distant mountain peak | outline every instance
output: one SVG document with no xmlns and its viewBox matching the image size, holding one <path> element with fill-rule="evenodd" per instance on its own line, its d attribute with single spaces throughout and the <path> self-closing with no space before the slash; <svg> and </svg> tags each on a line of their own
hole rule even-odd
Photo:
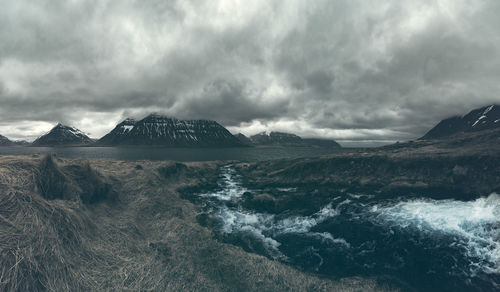
<svg viewBox="0 0 500 292">
<path fill-rule="evenodd" d="M 0 135 L 0 146 L 11 146 L 16 144 L 8 138 L 2 135 Z"/>
<path fill-rule="evenodd" d="M 243 146 L 243 144 L 226 129 L 215 121 L 207 120 L 182 120 L 155 113 L 153 113 L 138 121 L 133 121 L 123 122 L 117 125 L 113 130 L 98 141 L 98 144 L 105 145 L 153 145 L 173 147 L 218 147 Z"/>
<path fill-rule="evenodd" d="M 135 124 L 136 120 L 132 118 L 128 118 L 124 119 L 121 123 L 134 124 Z"/>
<path fill-rule="evenodd" d="M 237 133 L 239 134 L 233 135 L 243 144 L 241 145 L 251 146 L 253 145 L 252 140 L 248 137 L 245 135 L 241 133 Z"/>
<path fill-rule="evenodd" d="M 43 135 L 34 141 L 33 144 L 35 146 L 58 146 L 69 145 L 82 145 L 89 144 L 93 142 L 87 135 L 78 129 L 73 127 L 59 123 L 51 129 L 47 134 Z"/>
<path fill-rule="evenodd" d="M 148 118 L 162 118 L 169 119 L 171 118 L 166 115 L 154 112 L 152 113 L 151 113 L 145 117 L 145 119 Z"/>
<path fill-rule="evenodd" d="M 443 120 L 419 139 L 425 140 L 438 139 L 461 133 L 481 131 L 491 129 L 500 128 L 500 106 L 496 104 L 493 104 L 473 110 L 467 114 L 462 116 L 454 116 Z"/>
</svg>

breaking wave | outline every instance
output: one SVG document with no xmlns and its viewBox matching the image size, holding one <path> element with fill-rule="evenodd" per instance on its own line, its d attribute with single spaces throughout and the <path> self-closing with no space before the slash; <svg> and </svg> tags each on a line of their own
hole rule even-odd
<svg viewBox="0 0 500 292">
<path fill-rule="evenodd" d="M 416 232 L 424 233 L 430 236 L 437 233 L 442 233 L 454 236 L 453 247 L 461 248 L 470 260 L 469 266 L 472 277 L 480 270 L 487 273 L 500 273 L 500 196 L 494 193 L 487 197 L 467 202 L 451 200 L 443 200 L 439 201 L 426 199 L 421 199 L 398 203 L 391 206 L 374 205 L 370 211 L 378 215 L 374 218 L 379 222 L 392 227 L 396 226 L 400 228 L 409 230 L 416 229 Z"/>
</svg>

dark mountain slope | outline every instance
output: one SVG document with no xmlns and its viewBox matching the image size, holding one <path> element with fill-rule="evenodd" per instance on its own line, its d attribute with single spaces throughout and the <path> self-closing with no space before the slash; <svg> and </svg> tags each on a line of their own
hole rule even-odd
<svg viewBox="0 0 500 292">
<path fill-rule="evenodd" d="M 134 119 L 127 118 L 116 126 L 111 132 L 107 134 L 97 141 L 97 144 L 108 145 L 114 145 L 122 143 L 125 138 L 126 138 L 128 133 L 132 130 L 136 122 Z"/>
<path fill-rule="evenodd" d="M 303 140 L 306 144 L 317 147 L 339 148 L 341 148 L 341 145 L 339 144 L 334 140 L 330 139 L 312 138 L 303 138 Z"/>
<path fill-rule="evenodd" d="M 0 146 L 11 146 L 15 145 L 15 143 L 6 137 L 2 135 L 0 135 Z"/>
<path fill-rule="evenodd" d="M 251 140 L 257 145 L 281 145 L 285 146 L 290 145 L 299 145 L 303 144 L 303 140 L 298 136 L 293 134 L 280 132 L 274 132 L 268 133 L 264 132 L 256 135 L 250 136 Z"/>
<path fill-rule="evenodd" d="M 105 145 L 152 145 L 172 147 L 224 147 L 245 146 L 225 128 L 216 122 L 209 120 L 183 120 L 155 114 L 152 114 L 135 123 L 131 120 L 127 120 L 118 125 L 114 130 L 98 141 L 98 144 Z"/>
<path fill-rule="evenodd" d="M 500 128 L 500 105 L 490 105 L 488 106 L 473 110 L 465 116 L 459 116 L 451 117 L 442 121 L 423 136 L 419 139 L 423 140 L 440 139 L 453 135 L 470 132 L 475 132 Z"/>
<path fill-rule="evenodd" d="M 51 129 L 51 131 L 35 140 L 32 144 L 34 146 L 75 146 L 88 145 L 94 141 L 85 134 L 79 130 L 75 128 L 58 123 L 55 127 Z"/>
<path fill-rule="evenodd" d="M 252 140 L 248 137 L 241 133 L 237 133 L 239 134 L 234 135 L 243 145 L 252 146 L 253 146 L 253 144 Z"/>
</svg>

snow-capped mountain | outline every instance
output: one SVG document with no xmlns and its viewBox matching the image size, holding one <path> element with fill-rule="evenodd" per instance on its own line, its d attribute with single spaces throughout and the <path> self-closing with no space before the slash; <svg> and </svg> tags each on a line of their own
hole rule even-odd
<svg viewBox="0 0 500 292">
<path fill-rule="evenodd" d="M 488 106 L 473 110 L 465 116 L 456 116 L 443 120 L 419 139 L 425 140 L 438 139 L 461 133 L 482 131 L 484 130 L 500 128 L 500 105 L 490 105 Z"/>
<path fill-rule="evenodd" d="M 117 125 L 112 131 L 97 142 L 98 145 L 153 145 L 173 147 L 220 147 L 243 146 L 241 142 L 235 137 L 225 128 L 216 122 L 209 120 L 181 120 L 156 114 L 152 114 L 137 122 L 128 119 Z"/>
<path fill-rule="evenodd" d="M 55 127 L 51 129 L 48 133 L 42 136 L 35 140 L 32 144 L 34 146 L 73 146 L 86 145 L 91 143 L 94 141 L 78 129 L 58 123 Z"/>
<path fill-rule="evenodd" d="M 111 132 L 107 134 L 97 141 L 97 144 L 108 145 L 112 145 L 121 144 L 127 136 L 127 133 L 131 131 L 136 123 L 135 119 L 127 118 L 116 126 Z"/>
<path fill-rule="evenodd" d="M 330 139 L 308 138 L 302 138 L 294 134 L 289 133 L 277 132 L 262 132 L 249 138 L 253 145 L 258 146 L 286 146 L 309 147 L 322 147 L 337 148 L 342 147 L 335 141 Z"/>
</svg>

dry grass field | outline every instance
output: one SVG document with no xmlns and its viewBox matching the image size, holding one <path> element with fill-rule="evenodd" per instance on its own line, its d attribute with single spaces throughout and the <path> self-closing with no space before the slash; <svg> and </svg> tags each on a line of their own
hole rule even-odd
<svg viewBox="0 0 500 292">
<path fill-rule="evenodd" d="M 215 180 L 217 163 L 192 163 L 184 165 L 179 163 L 142 161 L 137 162 L 69 160 L 52 157 L 0 157 L 0 290 L 5 291 L 362 291 L 389 290 L 386 286 L 377 284 L 375 279 L 350 278 L 337 280 L 322 278 L 302 272 L 289 266 L 258 255 L 245 252 L 241 248 L 215 240 L 210 230 L 199 225 L 196 220 L 199 210 L 191 203 L 181 198 L 177 190 L 184 187 L 210 183 Z"/>
</svg>

